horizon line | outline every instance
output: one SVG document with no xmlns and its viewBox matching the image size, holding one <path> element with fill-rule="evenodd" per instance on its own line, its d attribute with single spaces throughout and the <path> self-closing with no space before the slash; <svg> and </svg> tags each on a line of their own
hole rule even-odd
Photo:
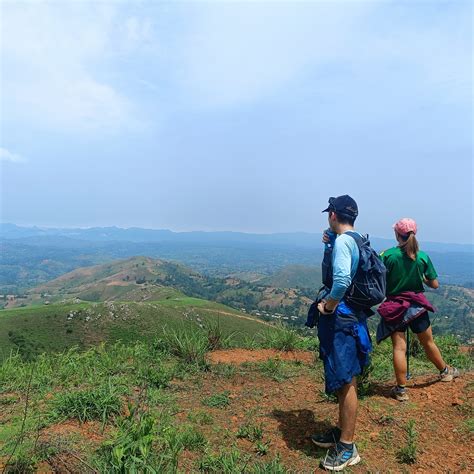
<svg viewBox="0 0 474 474">
<path fill-rule="evenodd" d="M 277 235 L 296 234 L 319 235 L 319 232 L 299 231 L 273 232 L 266 232 L 230 230 L 188 230 L 182 231 L 163 228 L 139 227 L 140 226 L 121 227 L 116 225 L 96 226 L 87 226 L 83 227 L 79 226 L 61 226 L 27 225 L 21 225 L 11 222 L 5 222 L 1 221 L 0 225 L 13 225 L 17 227 L 27 229 L 36 228 L 42 230 L 72 230 L 76 229 L 80 230 L 99 229 L 107 229 L 109 228 L 123 230 L 127 230 L 136 229 L 150 231 L 161 231 L 170 232 L 176 234 L 204 233 L 208 234 L 217 233 L 229 233 L 249 235 L 266 236 Z M 433 244 L 437 244 L 463 246 L 469 246 L 474 248 L 474 242 L 458 243 L 460 242 L 450 242 L 430 240 L 423 240 L 422 242 Z M 369 234 L 369 238 L 373 238 L 387 240 L 396 240 L 391 237 L 383 237 Z"/>
</svg>

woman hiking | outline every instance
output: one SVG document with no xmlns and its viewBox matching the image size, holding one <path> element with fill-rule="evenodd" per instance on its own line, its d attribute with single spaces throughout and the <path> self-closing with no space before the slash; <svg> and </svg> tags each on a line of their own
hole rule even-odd
<svg viewBox="0 0 474 474">
<path fill-rule="evenodd" d="M 433 339 L 430 320 L 428 312 L 436 311 L 424 295 L 424 284 L 436 290 L 439 286 L 436 272 L 428 255 L 420 250 L 416 237 L 417 225 L 413 219 L 403 218 L 394 225 L 395 237 L 399 245 L 381 253 L 381 257 L 387 269 L 387 276 L 386 301 L 380 305 L 378 311 L 381 316 L 381 320 L 377 329 L 377 343 L 390 336 L 393 344 L 393 362 L 397 385 L 392 388 L 391 396 L 399 401 L 408 401 L 408 396 L 406 386 L 407 366 L 406 353 L 407 348 L 406 337 L 406 331 L 410 328 L 417 336 L 428 358 L 439 370 L 439 381 L 449 382 L 460 374 L 455 367 L 448 367 Z"/>
</svg>

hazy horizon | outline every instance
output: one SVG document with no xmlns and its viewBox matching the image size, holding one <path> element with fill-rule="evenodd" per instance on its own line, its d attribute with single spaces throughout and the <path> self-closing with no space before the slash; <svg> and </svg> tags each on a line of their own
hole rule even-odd
<svg viewBox="0 0 474 474">
<path fill-rule="evenodd" d="M 193 229 L 187 230 L 178 230 L 166 228 L 157 228 L 134 226 L 126 227 L 114 225 L 106 226 L 63 226 L 21 225 L 11 222 L 0 222 L 0 225 L 14 225 L 23 228 L 37 228 L 41 230 L 85 230 L 110 228 L 124 230 L 130 230 L 132 229 L 150 231 L 161 231 L 170 232 L 178 234 L 185 233 L 232 233 L 249 235 L 264 236 L 280 235 L 287 234 L 291 235 L 296 234 L 305 234 L 318 236 L 321 232 L 317 231 L 301 231 L 279 232 L 249 232 L 230 229 L 216 230 Z M 420 242 L 439 244 L 452 244 L 458 246 L 470 246 L 474 248 L 474 243 L 461 243 L 450 241 L 446 241 L 425 239 L 421 240 L 420 236 L 418 236 Z M 393 234 L 388 236 L 377 235 L 367 232 L 371 238 L 386 240 L 392 240 L 395 245 L 396 242 Z M 358 225 L 354 226 L 358 231 Z"/>
<path fill-rule="evenodd" d="M 1 220 L 22 225 L 61 227 L 120 226 L 184 231 L 231 231 L 253 233 L 320 232 L 328 225 L 323 210 L 329 197 L 349 193 L 359 204 L 358 230 L 383 238 L 392 238 L 392 223 L 403 217 L 412 217 L 419 223 L 419 240 L 473 244 L 472 1 L 429 1 L 423 2 L 369 1 L 337 2 L 210 2 L 78 2 L 1 3 L 1 107 L 0 112 Z"/>
</svg>

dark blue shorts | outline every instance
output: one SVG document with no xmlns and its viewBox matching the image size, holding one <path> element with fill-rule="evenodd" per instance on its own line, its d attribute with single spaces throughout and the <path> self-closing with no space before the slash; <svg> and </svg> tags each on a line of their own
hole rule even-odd
<svg viewBox="0 0 474 474">
<path fill-rule="evenodd" d="M 418 334 L 423 332 L 430 327 L 431 324 L 428 311 L 425 311 L 422 315 L 418 317 L 401 327 L 397 328 L 397 332 L 405 332 L 409 326 L 413 333 Z"/>
<path fill-rule="evenodd" d="M 369 354 L 372 348 L 367 326 L 365 314 L 351 314 L 344 310 L 348 307 L 341 303 L 334 315 L 321 315 L 318 324 L 318 335 L 320 343 L 320 357 L 324 363 L 325 381 L 325 393 L 332 393 L 338 390 L 351 381 L 353 377 L 361 374 L 364 368 L 370 361 Z"/>
</svg>

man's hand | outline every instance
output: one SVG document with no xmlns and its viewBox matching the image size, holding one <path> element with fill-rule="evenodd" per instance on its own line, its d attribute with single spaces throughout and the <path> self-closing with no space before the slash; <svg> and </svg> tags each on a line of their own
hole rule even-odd
<svg viewBox="0 0 474 474">
<path fill-rule="evenodd" d="M 337 306 L 337 302 L 332 300 L 328 301 L 323 299 L 318 304 L 318 310 L 321 314 L 326 315 L 328 315 L 333 314 Z"/>
<path fill-rule="evenodd" d="M 322 242 L 325 244 L 330 242 L 330 238 L 326 231 L 323 232 Z"/>
</svg>

